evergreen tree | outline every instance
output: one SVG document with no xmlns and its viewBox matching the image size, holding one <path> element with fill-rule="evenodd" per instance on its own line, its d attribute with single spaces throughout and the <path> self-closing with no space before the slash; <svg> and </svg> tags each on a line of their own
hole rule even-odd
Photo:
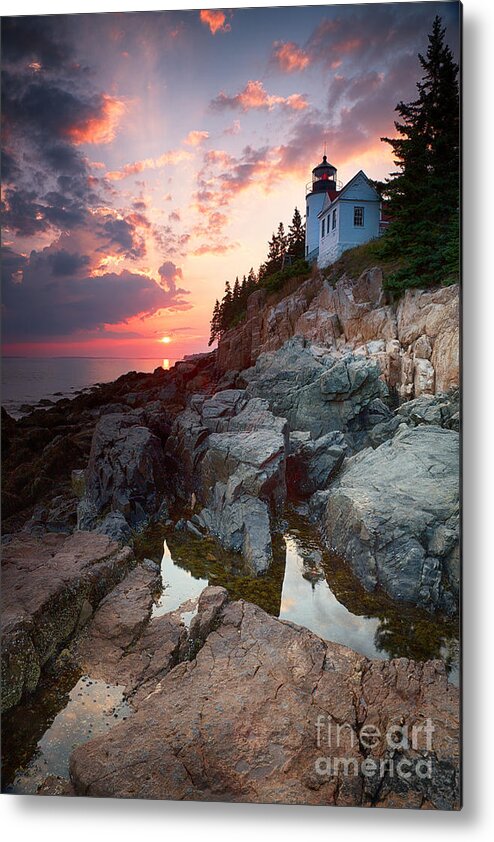
<svg viewBox="0 0 494 842">
<path fill-rule="evenodd" d="M 283 223 L 280 222 L 276 233 L 273 233 L 268 245 L 268 254 L 265 263 L 259 268 L 259 278 L 263 278 L 280 270 L 282 265 L 283 257 L 287 250 L 288 244 L 288 240 L 285 232 Z"/>
<path fill-rule="evenodd" d="M 283 222 L 280 222 L 278 228 L 276 237 L 278 245 L 278 256 L 280 259 L 284 255 L 287 250 L 288 244 L 288 239 L 285 233 Z"/>
<path fill-rule="evenodd" d="M 218 337 L 219 339 L 220 331 L 220 304 L 218 299 L 216 299 L 214 307 L 210 324 L 211 328 L 209 341 L 208 344 L 210 347 Z"/>
<path fill-rule="evenodd" d="M 294 260 L 298 260 L 304 258 L 305 240 L 305 229 L 303 224 L 301 214 L 296 206 L 288 232 L 288 251 Z"/>
<path fill-rule="evenodd" d="M 222 298 L 223 311 L 227 312 L 231 306 L 232 301 L 233 297 L 231 286 L 229 281 L 225 281 L 225 293 L 223 299 Z"/>
<path fill-rule="evenodd" d="M 385 191 L 390 199 L 387 206 L 392 220 L 382 244 L 383 253 L 387 255 L 399 255 L 402 267 L 387 279 L 388 286 L 395 289 L 449 282 L 457 279 L 459 269 L 458 250 L 459 215 L 459 143 L 460 139 L 458 69 L 450 49 L 444 42 L 445 31 L 438 16 L 434 20 L 426 56 L 419 55 L 419 61 L 424 73 L 421 81 L 417 83 L 418 99 L 408 104 L 401 102 L 395 107 L 401 119 L 394 122 L 399 138 L 381 138 L 392 147 L 396 166 L 400 169 L 386 183 Z"/>
<path fill-rule="evenodd" d="M 257 278 L 255 273 L 253 267 L 251 267 L 248 274 L 247 279 L 247 289 L 249 293 L 254 289 L 257 284 Z"/>
</svg>

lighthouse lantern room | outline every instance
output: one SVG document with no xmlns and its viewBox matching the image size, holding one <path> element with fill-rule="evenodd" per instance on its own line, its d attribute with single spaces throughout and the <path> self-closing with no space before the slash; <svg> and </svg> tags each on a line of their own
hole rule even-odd
<svg viewBox="0 0 494 842">
<path fill-rule="evenodd" d="M 312 171 L 312 179 L 306 187 L 306 230 L 305 249 L 306 259 L 311 260 L 317 257 L 319 242 L 319 222 L 318 215 L 322 209 L 325 197 L 328 192 L 337 191 L 337 169 L 327 161 L 325 154 L 322 161 Z"/>
</svg>

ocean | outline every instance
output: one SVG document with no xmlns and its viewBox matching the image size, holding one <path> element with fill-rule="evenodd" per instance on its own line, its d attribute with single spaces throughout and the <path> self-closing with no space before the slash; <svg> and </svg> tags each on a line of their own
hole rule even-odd
<svg viewBox="0 0 494 842">
<path fill-rule="evenodd" d="M 44 399 L 55 401 L 63 397 L 71 397 L 81 390 L 99 383 L 109 382 L 130 371 L 150 373 L 159 366 L 170 367 L 176 361 L 157 358 L 142 359 L 137 358 L 50 357 L 52 358 L 3 357 L 1 367 L 1 404 L 13 418 L 18 418 L 25 414 L 21 409 L 24 404 L 33 405 Z"/>
</svg>

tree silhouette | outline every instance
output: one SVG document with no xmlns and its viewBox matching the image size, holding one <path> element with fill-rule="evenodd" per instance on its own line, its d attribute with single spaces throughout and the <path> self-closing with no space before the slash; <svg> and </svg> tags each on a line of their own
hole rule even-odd
<svg viewBox="0 0 494 842">
<path fill-rule="evenodd" d="M 395 107 L 401 119 L 394 122 L 399 138 L 380 138 L 392 146 L 395 164 L 399 169 L 386 183 L 391 224 L 382 244 L 383 254 L 398 254 L 401 259 L 401 268 L 387 279 L 387 286 L 398 290 L 408 287 L 452 282 L 457 280 L 459 268 L 459 215 L 460 159 L 459 153 L 460 127 L 458 68 L 450 49 L 444 42 L 445 33 L 440 16 L 435 16 L 426 56 L 418 56 L 424 75 L 417 84 L 418 98 L 409 104 L 401 102 Z"/>
</svg>

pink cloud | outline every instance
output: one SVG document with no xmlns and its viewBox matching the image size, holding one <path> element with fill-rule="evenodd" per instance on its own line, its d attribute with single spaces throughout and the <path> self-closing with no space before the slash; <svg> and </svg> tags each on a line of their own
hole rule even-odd
<svg viewBox="0 0 494 842">
<path fill-rule="evenodd" d="M 124 113 L 126 107 L 123 101 L 105 94 L 101 98 L 101 106 L 98 113 L 81 120 L 66 128 L 64 133 L 75 145 L 86 144 L 107 144 L 114 140 L 120 120 Z"/>
<path fill-rule="evenodd" d="M 226 16 L 221 10 L 208 10 L 200 10 L 200 19 L 202 23 L 209 27 L 210 31 L 214 36 L 217 32 L 221 32 L 225 33 L 231 31 L 231 27 L 229 23 L 226 22 Z"/>
<path fill-rule="evenodd" d="M 226 135 L 234 136 L 240 133 L 241 127 L 240 120 L 234 120 L 231 126 L 229 126 L 223 130 L 223 134 Z"/>
<path fill-rule="evenodd" d="M 289 73 L 306 69 L 310 63 L 310 58 L 307 52 L 293 42 L 275 42 L 274 46 L 273 55 L 274 60 L 283 71 Z"/>
<path fill-rule="evenodd" d="M 228 95 L 221 91 L 212 102 L 211 107 L 215 109 L 237 108 L 245 112 L 254 109 L 265 109 L 272 110 L 275 106 L 279 105 L 295 111 L 303 110 L 309 106 L 305 95 L 296 93 L 286 97 L 268 94 L 262 82 L 258 80 L 249 80 L 242 91 L 234 95 Z"/>
<path fill-rule="evenodd" d="M 150 158 L 126 164 L 121 170 L 117 170 L 106 173 L 106 178 L 112 181 L 118 181 L 146 170 L 151 169 L 158 169 L 168 165 L 176 165 L 191 158 L 192 154 L 184 150 L 171 150 L 156 158 Z"/>
<path fill-rule="evenodd" d="M 204 243 L 191 252 L 194 256 L 202 256 L 207 254 L 220 255 L 239 248 L 239 243 Z"/>
<path fill-rule="evenodd" d="M 184 143 L 191 146 L 196 147 L 200 145 L 206 141 L 209 137 L 209 131 L 191 130 L 188 134 L 184 140 Z"/>
</svg>

